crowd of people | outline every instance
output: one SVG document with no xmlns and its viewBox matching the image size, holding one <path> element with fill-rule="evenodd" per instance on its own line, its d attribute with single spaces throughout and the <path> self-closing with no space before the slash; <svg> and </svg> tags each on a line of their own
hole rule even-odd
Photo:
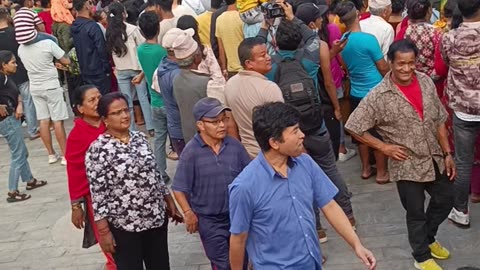
<svg viewBox="0 0 480 270">
<path fill-rule="evenodd" d="M 241 0 L 39 0 L 2 0 L 0 7 L 0 133 L 7 141 L 11 154 L 7 201 L 11 203 L 31 199 L 30 195 L 19 191 L 19 179 L 26 183 L 26 191 L 45 186 L 47 181 L 36 179 L 31 173 L 22 127 L 25 121 L 30 139 L 41 138 L 47 152 L 49 165 L 59 162 L 66 167 L 73 225 L 84 230 L 83 248 L 99 243 L 107 261 L 106 270 L 169 269 L 168 222 L 184 223 L 188 233 L 199 233 L 204 249 L 213 269 L 321 269 L 326 257 L 322 256 L 320 244 L 329 241 L 320 219 L 320 212 L 349 245 L 367 269 L 376 269 L 375 255 L 363 246 L 355 231 L 357 225 L 351 202 L 351 193 L 337 164 L 360 154 L 359 178 L 373 179 L 380 185 L 395 183 L 406 214 L 406 223 L 415 269 L 442 270 L 435 260 L 447 260 L 451 254 L 436 238 L 438 228 L 446 219 L 461 228 L 470 228 L 469 202 L 480 203 L 480 137 L 480 0 L 447 0 L 433 3 L 429 0 L 296 0 L 287 1 Z M 178 159 L 175 175 L 167 174 L 167 158 Z M 74 127 L 67 136 L 63 122 L 73 113 Z M 347 133 L 351 135 L 355 149 L 346 148 Z M 51 139 L 53 131 L 61 153 L 56 153 Z M 425 210 L 426 191 L 431 198 Z"/>
</svg>

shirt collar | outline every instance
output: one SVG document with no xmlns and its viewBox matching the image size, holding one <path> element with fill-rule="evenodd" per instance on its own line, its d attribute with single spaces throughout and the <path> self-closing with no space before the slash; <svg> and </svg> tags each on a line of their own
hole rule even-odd
<svg viewBox="0 0 480 270">
<path fill-rule="evenodd" d="M 380 87 L 381 87 L 380 93 L 391 92 L 400 93 L 397 91 L 399 91 L 395 83 L 392 81 L 391 76 L 392 72 L 390 70 L 385 76 L 381 83 L 377 86 Z M 417 72 L 415 72 L 415 76 L 416 76 L 418 83 L 422 79 L 421 74 Z"/>
<path fill-rule="evenodd" d="M 260 78 L 266 80 L 268 79 L 263 75 L 255 71 L 247 70 L 240 70 L 238 74 L 242 76 L 248 76 Z"/>
<path fill-rule="evenodd" d="M 206 144 L 198 132 L 194 135 L 195 142 L 196 141 L 202 148 L 204 147 L 208 147 L 210 146 Z M 223 150 L 223 146 L 224 148 L 228 143 L 228 141 L 224 138 L 222 142 L 221 150 L 222 148 Z"/>
<path fill-rule="evenodd" d="M 270 177 L 272 178 L 276 175 L 281 178 L 283 179 L 284 177 L 282 176 L 273 169 L 273 168 L 268 162 L 265 158 L 264 154 L 261 150 L 257 156 L 257 158 L 261 164 L 267 172 Z M 297 162 L 296 158 L 289 157 L 287 163 L 288 166 L 291 170 L 297 163 Z"/>
</svg>

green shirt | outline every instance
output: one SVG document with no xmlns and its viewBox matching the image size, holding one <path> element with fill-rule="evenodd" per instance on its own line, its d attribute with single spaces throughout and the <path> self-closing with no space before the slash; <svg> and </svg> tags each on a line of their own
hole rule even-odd
<svg viewBox="0 0 480 270">
<path fill-rule="evenodd" d="M 151 99 L 151 106 L 153 107 L 160 108 L 164 106 L 164 102 L 162 96 L 157 92 L 151 88 L 152 84 L 152 78 L 155 70 L 157 69 L 160 62 L 163 58 L 167 56 L 167 52 L 164 48 L 157 44 L 144 43 L 137 47 L 137 52 L 138 58 L 146 79 Z"/>
</svg>

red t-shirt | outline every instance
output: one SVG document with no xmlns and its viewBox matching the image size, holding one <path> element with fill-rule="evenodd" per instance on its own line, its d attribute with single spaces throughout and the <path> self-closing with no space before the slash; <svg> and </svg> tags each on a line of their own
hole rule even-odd
<svg viewBox="0 0 480 270">
<path fill-rule="evenodd" d="M 410 85 L 406 86 L 398 85 L 400 84 L 395 83 L 399 89 L 404 95 L 415 110 L 419 116 L 422 121 L 423 119 L 423 101 L 421 89 L 420 85 L 415 75 Z"/>
<path fill-rule="evenodd" d="M 53 21 L 50 10 L 46 10 L 48 11 L 43 11 L 38 14 L 38 17 L 40 17 L 44 23 L 45 27 L 45 29 L 46 33 L 51 34 L 52 34 L 52 27 Z"/>
</svg>

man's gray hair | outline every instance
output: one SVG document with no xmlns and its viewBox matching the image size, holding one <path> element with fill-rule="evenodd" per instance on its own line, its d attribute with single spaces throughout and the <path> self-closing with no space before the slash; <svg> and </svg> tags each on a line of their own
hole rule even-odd
<svg viewBox="0 0 480 270">
<path fill-rule="evenodd" d="M 181 67 L 187 67 L 191 66 L 194 62 L 196 56 L 200 53 L 201 53 L 200 48 L 199 46 L 196 51 L 191 55 L 186 58 L 182 59 L 176 59 L 176 63 Z"/>
<path fill-rule="evenodd" d="M 369 8 L 369 12 L 373 15 L 378 16 L 382 16 L 383 13 L 387 10 L 388 6 L 387 7 L 381 8 Z"/>
</svg>

